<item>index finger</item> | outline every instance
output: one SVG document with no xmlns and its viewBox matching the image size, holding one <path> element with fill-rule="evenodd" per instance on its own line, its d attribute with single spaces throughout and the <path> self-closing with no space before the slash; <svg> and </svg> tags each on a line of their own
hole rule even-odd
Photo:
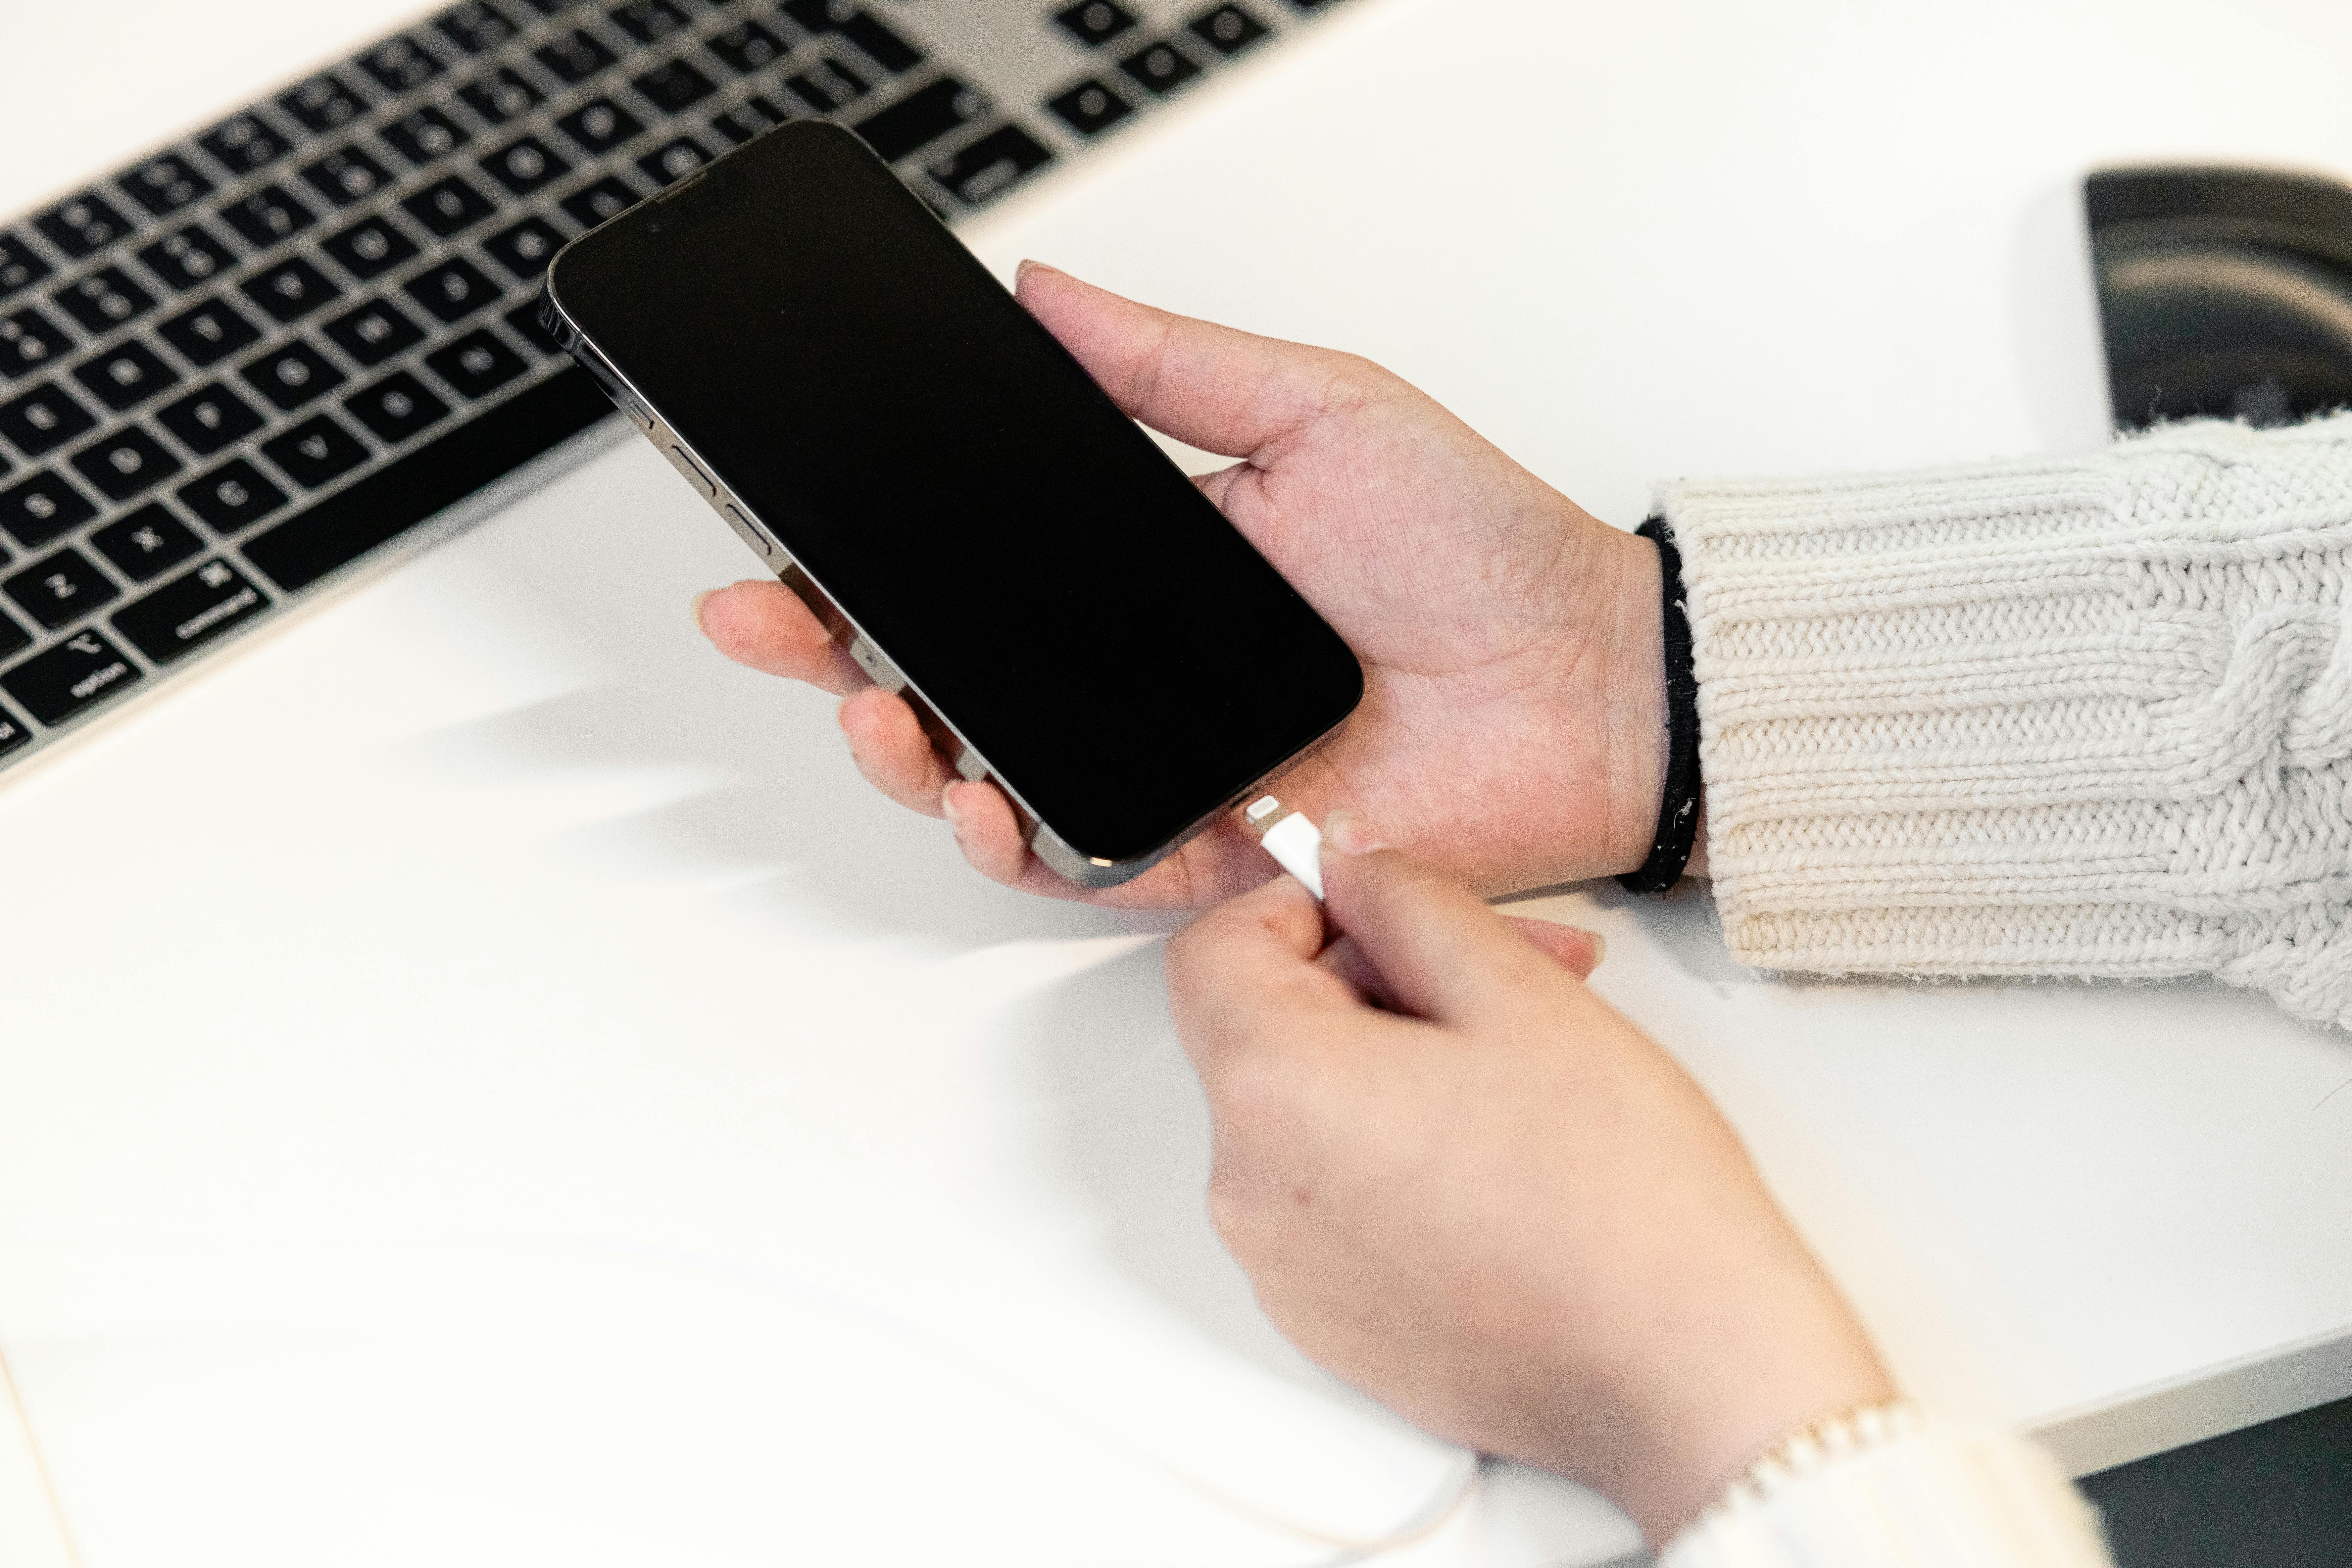
<svg viewBox="0 0 2352 1568">
<path fill-rule="evenodd" d="M 1202 914 L 1171 939 L 1164 956 L 1171 1006 L 1178 1034 L 1195 1067 L 1206 1073 L 1215 1058 L 1270 1028 L 1360 1005 L 1347 983 L 1314 962 L 1327 936 L 1321 907 L 1294 879 L 1282 876 Z"/>
</svg>

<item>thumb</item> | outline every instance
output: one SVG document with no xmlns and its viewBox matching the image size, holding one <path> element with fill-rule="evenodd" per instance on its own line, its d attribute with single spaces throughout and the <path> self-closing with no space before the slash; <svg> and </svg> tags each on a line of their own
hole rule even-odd
<svg viewBox="0 0 2352 1568">
<path fill-rule="evenodd" d="M 1520 1006 L 1529 994 L 1551 994 L 1573 982 L 1559 962 L 1459 881 L 1386 845 L 1360 818 L 1338 811 L 1324 825 L 1322 871 L 1327 909 L 1385 983 L 1386 993 L 1407 1011 L 1440 1022 L 1465 1023 Z"/>
<path fill-rule="evenodd" d="M 1239 331 L 1139 304 L 1039 263 L 1024 261 L 1016 281 L 1016 297 L 1130 417 L 1190 445 L 1224 456 L 1247 457 L 1309 424 L 1327 411 L 1336 371 L 1349 356 Z"/>
</svg>

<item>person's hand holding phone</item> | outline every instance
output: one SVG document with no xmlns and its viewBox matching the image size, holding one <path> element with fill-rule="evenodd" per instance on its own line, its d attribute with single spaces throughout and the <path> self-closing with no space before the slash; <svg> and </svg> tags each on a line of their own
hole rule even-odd
<svg viewBox="0 0 2352 1568">
<path fill-rule="evenodd" d="M 1663 770 L 1658 566 L 1654 546 L 1597 521 L 1402 380 L 1360 358 L 1248 334 L 1138 305 L 1047 268 L 1025 266 L 1018 297 L 1133 417 L 1190 445 L 1244 460 L 1199 481 L 1210 498 L 1349 644 L 1365 666 L 1366 699 L 1340 735 L 1278 784 L 1284 800 L 1317 818 L 1341 807 L 1377 816 L 1404 846 L 1485 891 L 1498 891 L 1631 869 L 1644 858 L 1655 825 Z M 960 781 L 931 747 L 904 700 L 878 689 L 787 588 L 753 580 L 707 595 L 698 619 L 720 651 L 746 665 L 845 695 L 840 719 L 860 771 L 895 801 L 950 822 L 966 858 L 986 876 L 1043 894 L 1129 905 L 1204 905 L 1265 880 L 1273 871 L 1244 828 L 1223 822 L 1132 882 L 1094 892 L 1066 882 L 1025 852 L 1009 804 L 992 784 Z"/>
<path fill-rule="evenodd" d="M 1325 910 L 1286 876 L 1202 915 L 1170 942 L 1166 964 L 1176 1030 L 1203 1082 L 1214 1128 L 1212 1220 L 1251 1277 L 1266 1314 L 1304 1352 L 1419 1425 L 1448 1439 L 1594 1484 L 1662 1544 L 1760 1449 L 1791 1426 L 1836 1409 L 1890 1398 L 1887 1375 L 1851 1310 L 1771 1200 L 1733 1131 L 1679 1066 L 1581 984 L 1598 956 L 1588 934 L 1497 915 L 1460 883 L 1377 841 L 1362 821 L 1343 816 L 1328 824 L 1322 870 L 1330 917 L 1349 935 L 1327 952 Z"/>
</svg>

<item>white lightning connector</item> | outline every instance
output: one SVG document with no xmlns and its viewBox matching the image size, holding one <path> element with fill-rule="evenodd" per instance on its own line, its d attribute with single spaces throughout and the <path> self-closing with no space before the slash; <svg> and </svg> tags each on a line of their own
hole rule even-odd
<svg viewBox="0 0 2352 1568">
<path fill-rule="evenodd" d="M 1283 805 L 1277 798 L 1267 794 L 1244 809 L 1244 822 L 1259 835 L 1262 847 L 1283 868 L 1303 884 L 1318 901 L 1324 897 L 1319 861 L 1322 837 L 1315 823 L 1302 814 Z"/>
</svg>

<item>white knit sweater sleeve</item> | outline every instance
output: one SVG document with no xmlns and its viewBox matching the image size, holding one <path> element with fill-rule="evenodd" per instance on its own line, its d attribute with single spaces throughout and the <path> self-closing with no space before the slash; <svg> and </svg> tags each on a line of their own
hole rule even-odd
<svg viewBox="0 0 2352 1568">
<path fill-rule="evenodd" d="M 2163 977 L 2205 972 L 2270 994 L 2299 1018 L 2352 1025 L 2352 414 L 2274 431 L 2207 421 L 2166 427 L 2091 457 L 1806 482 L 1672 483 L 1658 497 L 1681 552 L 1695 645 L 1712 877 L 1730 948 L 1743 963 L 1781 971 Z"/>
<path fill-rule="evenodd" d="M 1677 1535 L 1657 1558 L 1657 1568 L 2110 1568 L 2095 1513 L 2046 1451 L 2021 1436 L 1948 1426 L 1931 1420 L 1852 1452 L 1822 1454 L 1736 1489 Z"/>
</svg>

